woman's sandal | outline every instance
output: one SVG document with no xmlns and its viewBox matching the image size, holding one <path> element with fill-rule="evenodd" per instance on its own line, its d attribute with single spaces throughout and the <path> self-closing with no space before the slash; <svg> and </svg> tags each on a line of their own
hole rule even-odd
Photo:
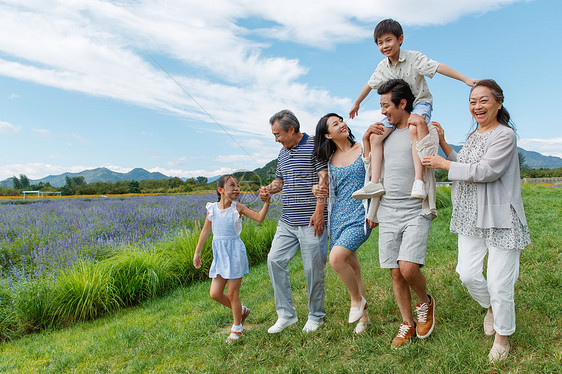
<svg viewBox="0 0 562 374">
<path fill-rule="evenodd" d="M 226 340 L 227 343 L 230 343 L 239 340 L 242 335 L 242 332 L 236 332 L 231 330 L 231 334 L 230 335 Z"/>
</svg>

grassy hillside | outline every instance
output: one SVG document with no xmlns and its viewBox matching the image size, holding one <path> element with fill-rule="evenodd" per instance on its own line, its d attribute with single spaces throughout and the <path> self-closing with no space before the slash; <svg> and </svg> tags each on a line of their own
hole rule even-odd
<svg viewBox="0 0 562 374">
<path fill-rule="evenodd" d="M 189 287 L 179 288 L 164 297 L 155 299 L 133 308 L 121 310 L 110 316 L 59 331 L 43 332 L 0 345 L 0 372 L 17 373 L 104 372 L 206 372 L 211 373 L 328 372 L 435 373 L 560 372 L 562 362 L 562 306 L 561 239 L 562 205 L 562 190 L 553 188 L 524 186 L 524 201 L 533 243 L 522 252 L 520 278 L 516 286 L 517 331 L 511 339 L 512 353 L 507 361 L 491 366 L 487 361 L 487 354 L 493 341 L 481 331 L 484 312 L 461 285 L 456 272 L 456 237 L 448 231 L 450 208 L 440 210 L 440 215 L 432 224 L 425 272 L 429 289 L 436 301 L 437 326 L 431 338 L 425 341 L 418 341 L 399 351 L 390 350 L 390 343 L 401 321 L 392 293 L 389 271 L 379 269 L 375 229 L 369 241 L 359 250 L 367 292 L 372 323 L 365 334 L 356 337 L 346 320 L 349 304 L 348 293 L 328 264 L 326 270 L 326 324 L 316 333 L 307 336 L 300 331 L 306 320 L 306 286 L 299 256 L 291 264 L 293 294 L 299 317 L 298 326 L 271 337 L 266 330 L 277 319 L 266 265 L 262 263 L 252 267 L 242 284 L 241 298 L 253 311 L 246 324 L 245 335 L 240 342 L 229 346 L 225 342 L 232 321 L 230 311 L 208 298 L 209 281 L 199 282 Z"/>
</svg>

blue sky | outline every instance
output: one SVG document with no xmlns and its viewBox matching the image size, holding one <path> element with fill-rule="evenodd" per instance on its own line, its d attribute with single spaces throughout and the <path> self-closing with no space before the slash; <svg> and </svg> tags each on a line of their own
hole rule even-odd
<svg viewBox="0 0 562 374">
<path fill-rule="evenodd" d="M 559 24 L 562 2 L 551 0 L 488 0 L 426 1 L 421 9 L 417 0 L 309 1 L 214 0 L 210 2 L 177 0 L 165 1 L 20 1 L 0 0 L 0 159 L 0 180 L 24 173 L 32 180 L 67 171 L 74 172 L 104 166 L 121 173 L 139 167 L 177 177 L 213 176 L 232 171 L 260 167 L 277 156 L 280 147 L 271 136 L 268 119 L 276 111 L 287 108 L 295 112 L 305 132 L 312 133 L 318 119 L 327 112 L 338 112 L 345 116 L 382 56 L 371 39 L 374 26 L 382 19 L 391 17 L 402 23 L 405 36 L 403 49 L 418 50 L 472 78 L 493 78 L 504 88 L 505 104 L 515 121 L 521 147 L 562 158 L 562 126 L 556 119 L 562 97 L 561 52 L 562 28 Z M 442 123 L 449 143 L 461 144 L 472 124 L 467 104 L 469 88 L 463 83 L 438 75 L 428 81 L 434 100 L 433 119 Z M 368 124 L 380 119 L 379 98 L 375 93 L 366 101 L 357 118 L 347 123 L 360 136 Z"/>
</svg>

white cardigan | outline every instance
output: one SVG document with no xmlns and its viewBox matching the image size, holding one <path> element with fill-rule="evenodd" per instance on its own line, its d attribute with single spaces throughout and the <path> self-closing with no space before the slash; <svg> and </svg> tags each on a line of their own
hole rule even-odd
<svg viewBox="0 0 562 374">
<path fill-rule="evenodd" d="M 512 219 L 510 207 L 513 206 L 522 224 L 527 226 L 521 195 L 519 160 L 515 132 L 507 126 L 499 125 L 487 139 L 483 157 L 478 163 L 468 164 L 456 162 L 457 154 L 454 150 L 448 155 L 447 159 L 452 161 L 449 169 L 448 178 L 454 181 L 452 191 L 453 201 L 459 181 L 477 182 L 477 202 L 478 206 L 477 227 L 482 229 L 495 228 L 511 228 Z"/>
</svg>

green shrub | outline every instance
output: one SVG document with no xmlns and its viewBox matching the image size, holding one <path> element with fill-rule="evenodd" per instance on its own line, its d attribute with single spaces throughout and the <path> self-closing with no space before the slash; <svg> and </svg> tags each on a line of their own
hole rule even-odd
<svg viewBox="0 0 562 374">
<path fill-rule="evenodd" d="M 18 283 L 13 294 L 13 305 L 14 317 L 18 325 L 19 330 L 24 333 L 39 331 L 50 326 L 52 321 L 52 305 L 51 282 L 45 279 L 31 281 L 25 280 Z"/>
<path fill-rule="evenodd" d="M 450 207 L 452 206 L 451 193 L 451 187 L 438 187 L 436 190 L 436 208 L 439 209 Z"/>
<path fill-rule="evenodd" d="M 103 262 L 97 264 L 102 270 L 102 274 L 107 272 L 115 298 L 119 300 L 120 305 L 127 306 L 133 305 L 155 296 L 165 289 L 169 287 L 171 275 L 170 270 L 170 261 L 159 253 L 153 251 L 143 250 L 134 250 L 119 254 Z"/>
<path fill-rule="evenodd" d="M 53 312 L 58 324 L 66 325 L 73 322 L 92 319 L 106 314 L 110 311 L 114 309 L 119 305 L 119 301 L 114 292 L 113 283 L 108 272 L 104 270 L 102 266 L 86 262 L 79 262 L 71 268 L 58 274 L 55 282 L 53 286 Z"/>
<path fill-rule="evenodd" d="M 194 281 L 207 278 L 209 269 L 212 262 L 212 249 L 211 245 L 212 239 L 212 233 L 208 238 L 202 249 L 201 255 L 202 265 L 200 269 L 196 269 L 193 265 L 193 257 L 198 242 L 200 231 L 200 225 L 198 221 L 191 230 L 186 230 L 180 233 L 177 237 L 162 245 L 162 249 L 171 260 L 171 267 L 170 271 L 175 275 L 181 284 L 188 284 Z"/>
<path fill-rule="evenodd" d="M 277 221 L 267 220 L 262 223 L 256 223 L 258 222 L 248 220 L 244 225 L 244 227 L 241 233 L 241 238 L 245 245 L 246 246 L 247 254 L 250 265 L 254 265 L 266 259 L 271 246 L 272 241 L 276 231 L 277 225 Z"/>
<path fill-rule="evenodd" d="M 9 340 L 13 338 L 16 334 L 17 322 L 15 318 L 15 314 L 13 308 L 13 302 L 11 297 L 12 291 L 6 286 L 2 284 L 0 287 L 0 341 Z"/>
</svg>

